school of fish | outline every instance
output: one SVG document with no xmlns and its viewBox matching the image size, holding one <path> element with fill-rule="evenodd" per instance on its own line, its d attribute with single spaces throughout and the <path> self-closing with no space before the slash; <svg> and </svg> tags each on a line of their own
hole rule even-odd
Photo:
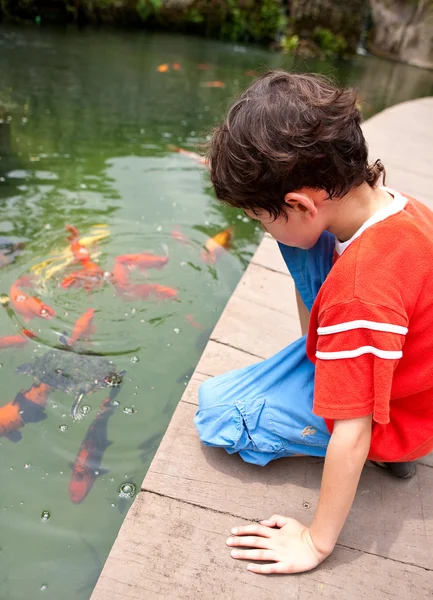
<svg viewBox="0 0 433 600">
<path fill-rule="evenodd" d="M 50 258 L 31 269 L 32 273 L 21 276 L 10 286 L 9 293 L 0 302 L 27 324 L 17 334 L 0 336 L 0 349 L 24 347 L 37 335 L 26 326 L 31 321 L 38 318 L 51 319 L 56 316 L 55 310 L 33 293 L 46 266 L 50 268 L 48 276 L 60 275 L 59 288 L 65 290 L 72 288 L 81 288 L 89 295 L 104 285 L 112 285 L 117 295 L 128 301 L 154 299 L 160 300 L 177 299 L 179 294 L 174 288 L 145 280 L 131 279 L 133 274 L 145 274 L 152 269 L 162 270 L 169 261 L 168 251 L 164 256 L 146 252 L 120 255 L 115 258 L 111 271 L 105 271 L 93 259 L 89 248 L 95 238 L 80 238 L 80 233 L 74 225 L 66 224 L 68 250 L 63 252 L 65 259 L 55 266 Z M 69 495 L 72 502 L 78 505 L 86 498 L 98 476 L 106 472 L 100 467 L 105 451 L 111 444 L 107 436 L 107 425 L 118 404 L 113 401 L 120 387 L 112 387 L 109 395 L 101 404 L 96 416 L 91 423 L 71 467 L 72 473 L 69 485 Z M 14 399 L 0 406 L 0 435 L 15 443 L 22 439 L 22 430 L 27 424 L 39 422 L 47 418 L 46 409 L 49 395 L 53 388 L 36 380 L 29 389 L 19 391 Z M 77 343 L 90 340 L 94 331 L 95 308 L 89 308 L 77 320 L 68 339 L 62 337 L 65 351 L 75 352 Z M 229 227 L 206 240 L 200 256 L 205 263 L 213 265 L 231 246 L 233 238 L 233 227 Z M 0 268 L 15 260 L 18 252 L 25 246 L 20 243 L 0 246 Z M 195 246 L 194 242 L 181 232 L 178 227 L 171 232 L 171 238 L 180 243 Z M 206 165 L 206 161 L 200 155 L 175 147 L 170 148 L 202 165 Z M 197 329 L 203 329 L 202 325 L 196 321 L 192 315 L 185 315 L 185 321 Z M 179 70 L 181 66 L 176 63 L 171 65 L 160 65 L 159 71 L 164 72 L 170 69 Z M 105 234 L 98 233 L 97 239 L 103 239 Z"/>
</svg>

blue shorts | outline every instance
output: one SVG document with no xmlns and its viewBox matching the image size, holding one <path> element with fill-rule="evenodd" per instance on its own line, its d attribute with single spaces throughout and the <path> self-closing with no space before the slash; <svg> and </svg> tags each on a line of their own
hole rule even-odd
<svg viewBox="0 0 433 600">
<path fill-rule="evenodd" d="M 228 453 L 237 453 L 247 462 L 263 466 L 274 459 L 299 454 L 315 456 L 325 456 L 330 435 L 323 418 L 313 414 L 314 366 L 306 356 L 305 335 L 272 357 L 254 365 L 217 376 L 204 382 L 199 388 L 199 406 L 194 421 L 202 442 L 208 446 L 225 448 Z M 335 245 L 335 237 L 325 231 L 314 247 L 307 251 L 279 244 L 282 255 L 306 306 L 310 311 L 316 296 L 332 265 L 332 258 Z"/>
</svg>

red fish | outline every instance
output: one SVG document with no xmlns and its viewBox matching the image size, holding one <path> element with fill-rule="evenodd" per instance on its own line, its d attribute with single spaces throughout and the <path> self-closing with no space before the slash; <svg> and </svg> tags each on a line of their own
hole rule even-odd
<svg viewBox="0 0 433 600">
<path fill-rule="evenodd" d="M 93 270 L 82 269 L 82 270 L 73 272 L 62 280 L 60 286 L 65 289 L 72 287 L 82 287 L 88 292 L 102 285 L 104 273 L 98 266 L 98 270 L 92 271 Z"/>
<path fill-rule="evenodd" d="M 34 333 L 29 330 L 26 329 L 22 330 L 22 335 L 18 335 L 6 336 L 0 338 L 0 349 L 3 349 L 11 347 L 20 347 L 25 346 L 28 342 L 28 338 L 32 338 L 36 337 Z"/>
<path fill-rule="evenodd" d="M 193 245 L 193 242 L 186 236 L 178 230 L 174 229 L 171 233 L 171 237 L 176 240 L 182 243 L 189 245 Z"/>
<path fill-rule="evenodd" d="M 177 291 L 173 288 L 152 283 L 144 283 L 142 284 L 135 284 L 131 285 L 128 291 L 131 299 L 145 299 L 154 296 L 158 298 L 164 299 L 169 298 L 177 298 Z"/>
<path fill-rule="evenodd" d="M 189 315 L 185 315 L 185 320 L 189 323 L 195 328 L 203 330 L 204 328 L 203 326 L 194 319 L 193 315 L 187 314 Z"/>
<path fill-rule="evenodd" d="M 226 86 L 226 84 L 224 82 L 220 81 L 210 81 L 206 82 L 202 82 L 201 86 L 203 87 L 210 88 L 225 88 Z"/>
<path fill-rule="evenodd" d="M 140 254 L 127 254 L 116 257 L 116 261 L 122 265 L 126 265 L 130 268 L 138 267 L 140 270 L 144 270 L 152 268 L 161 269 L 166 265 L 169 259 L 169 256 L 159 256 L 148 253 L 142 253 Z"/>
<path fill-rule="evenodd" d="M 208 165 L 208 161 L 209 162 L 207 158 L 197 153 L 170 144 L 168 147 L 170 150 L 178 153 L 188 157 L 194 160 L 199 164 L 203 166 L 204 166 Z"/>
<path fill-rule="evenodd" d="M 76 322 L 71 336 L 68 343 L 72 347 L 78 340 L 88 336 L 94 331 L 93 325 L 93 321 L 95 310 L 93 309 L 89 309 L 78 318 Z"/>
<path fill-rule="evenodd" d="M 127 266 L 120 263 L 116 257 L 112 275 L 112 282 L 117 292 L 121 294 L 127 291 L 130 285 L 129 276 L 129 271 Z"/>
<path fill-rule="evenodd" d="M 181 67 L 179 63 L 174 63 L 171 65 L 173 69 L 174 70 L 178 71 L 181 70 Z"/>
<path fill-rule="evenodd" d="M 107 425 L 109 417 L 112 415 L 116 407 L 112 404 L 113 394 L 103 401 L 99 412 L 89 427 L 72 466 L 72 474 L 69 486 L 69 492 L 70 498 L 74 504 L 78 504 L 83 501 L 93 486 L 95 481 L 98 476 L 107 472 L 106 470 L 100 468 L 104 452 L 113 443 L 107 440 Z"/>
<path fill-rule="evenodd" d="M 205 246 L 205 250 L 201 254 L 203 261 L 209 263 L 215 263 L 217 258 L 225 251 L 223 250 L 230 248 L 232 242 L 233 236 L 233 227 L 230 227 L 218 233 L 214 236 L 206 241 Z"/>
<path fill-rule="evenodd" d="M 45 304 L 38 298 L 34 296 L 30 296 L 23 291 L 19 286 L 23 285 L 28 285 L 29 278 L 23 277 L 11 285 L 9 296 L 10 302 L 15 310 L 22 315 L 25 321 L 28 321 L 36 317 L 39 317 L 47 319 L 54 317 L 56 313 L 52 308 Z"/>
<path fill-rule="evenodd" d="M 69 233 L 70 234 L 67 239 L 70 241 L 74 241 L 73 240 L 78 238 L 79 237 L 79 233 L 78 229 L 75 226 L 68 224 L 64 226 L 66 227 L 65 228 Z"/>
<path fill-rule="evenodd" d="M 46 418 L 45 408 L 51 388 L 45 384 L 34 384 L 29 390 L 19 392 L 14 400 L 0 407 L 0 436 L 6 437 L 13 442 L 19 442 L 23 435 L 18 431 L 27 423 L 34 422 L 38 422 Z"/>
<path fill-rule="evenodd" d="M 255 77 L 256 77 L 260 74 L 257 71 L 253 70 L 247 70 L 245 73 L 246 76 Z"/>
</svg>

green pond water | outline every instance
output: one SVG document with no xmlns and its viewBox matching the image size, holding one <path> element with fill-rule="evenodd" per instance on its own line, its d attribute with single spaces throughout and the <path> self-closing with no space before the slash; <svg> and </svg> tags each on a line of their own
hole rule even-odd
<svg viewBox="0 0 433 600">
<path fill-rule="evenodd" d="M 11 401 L 20 390 L 29 390 L 33 379 L 14 370 L 44 353 L 47 348 L 59 344 L 59 334 L 71 332 L 75 321 L 87 308 L 95 308 L 94 332 L 90 341 L 77 344 L 76 351 L 102 354 L 126 374 L 117 398 L 119 405 L 108 421 L 108 439 L 112 442 L 103 456 L 100 475 L 82 504 L 72 504 L 68 491 L 70 468 L 88 428 L 108 390 L 100 390 L 83 400 L 91 410 L 77 423 L 68 415 L 73 398 L 56 389 L 49 397 L 44 420 L 23 426 L 21 442 L 0 438 L 0 600 L 32 600 L 39 597 L 67 600 L 88 598 L 132 499 L 118 496 L 123 483 L 139 486 L 213 327 L 261 237 L 259 229 L 238 212 L 216 204 L 206 170 L 187 157 L 169 150 L 170 143 L 194 151 L 224 112 L 231 98 L 252 79 L 245 72 L 279 66 L 330 73 L 346 84 L 357 84 L 366 118 L 391 104 L 433 93 L 433 73 L 361 55 L 349 63 L 305 63 L 257 48 L 179 36 L 138 32 L 17 29 L 2 28 L 0 34 L 0 241 L 27 243 L 16 260 L 0 269 L 0 293 L 8 294 L 11 284 L 38 263 L 66 249 L 65 223 L 72 223 L 86 236 L 98 224 L 106 224 L 110 234 L 95 247 L 101 267 L 110 272 L 116 255 L 148 251 L 170 257 L 166 268 L 134 274 L 136 281 L 149 281 L 177 289 L 178 300 L 141 299 L 126 302 L 109 283 L 88 295 L 85 290 L 58 288 L 67 270 L 35 284 L 37 294 L 57 312 L 52 320 L 34 319 L 29 323 L 0 306 L 0 336 L 13 335 L 24 325 L 38 336 L 25 347 L 0 350 L 1 406 Z M 203 263 L 200 254 L 207 238 L 232 225 L 235 229 L 234 246 L 213 265 Z M 161 74 L 156 68 L 162 63 L 179 63 L 181 68 Z M 170 235 L 175 228 L 192 241 L 184 245 Z M 204 88 L 206 81 L 225 81 L 226 88 Z M 209 68 L 201 71 L 197 65 L 205 63 Z"/>
</svg>

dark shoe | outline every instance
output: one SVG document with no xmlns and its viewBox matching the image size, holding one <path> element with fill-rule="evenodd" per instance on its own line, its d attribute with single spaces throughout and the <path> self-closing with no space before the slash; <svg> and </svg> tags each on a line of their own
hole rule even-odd
<svg viewBox="0 0 433 600">
<path fill-rule="evenodd" d="M 396 477 L 402 479 L 409 479 L 413 477 L 416 473 L 417 469 L 416 462 L 412 461 L 408 462 L 381 462 L 369 461 L 374 465 L 379 467 L 386 468 Z"/>
</svg>

